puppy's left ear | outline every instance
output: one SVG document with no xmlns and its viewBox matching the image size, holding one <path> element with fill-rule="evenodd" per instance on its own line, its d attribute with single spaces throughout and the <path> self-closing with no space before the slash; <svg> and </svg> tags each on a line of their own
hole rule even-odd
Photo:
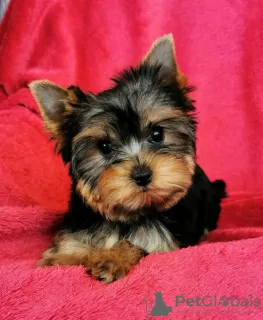
<svg viewBox="0 0 263 320">
<path fill-rule="evenodd" d="M 179 70 L 179 68 L 176 62 L 175 53 L 175 47 L 173 38 L 172 34 L 168 34 L 156 40 L 152 45 L 150 49 L 143 59 L 141 64 L 145 63 L 154 66 L 159 65 L 160 69 L 159 73 L 162 78 L 168 82 L 172 82 L 176 81 L 181 89 L 187 86 L 187 79 Z"/>
</svg>

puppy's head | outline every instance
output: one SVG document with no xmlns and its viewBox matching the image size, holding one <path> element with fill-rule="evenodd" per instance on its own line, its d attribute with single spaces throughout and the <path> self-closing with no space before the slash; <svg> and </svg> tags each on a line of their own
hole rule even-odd
<svg viewBox="0 0 263 320">
<path fill-rule="evenodd" d="M 66 89 L 60 87 L 48 81 L 35 81 L 30 84 L 30 88 L 39 106 L 46 128 L 57 143 L 57 147 L 65 162 L 71 162 L 71 172 L 76 190 L 92 208 L 112 220 L 131 221 L 152 211 L 163 211 L 175 205 L 186 193 L 191 183 L 195 162 L 195 122 L 191 112 L 195 110 L 188 96 L 189 91 L 185 77 L 180 73 L 175 60 L 173 38 L 169 35 L 158 39 L 138 66 L 123 72 L 118 78 L 114 80 L 115 84 L 112 88 L 95 95 L 90 93 L 85 94 L 77 87 L 72 86 Z"/>
</svg>

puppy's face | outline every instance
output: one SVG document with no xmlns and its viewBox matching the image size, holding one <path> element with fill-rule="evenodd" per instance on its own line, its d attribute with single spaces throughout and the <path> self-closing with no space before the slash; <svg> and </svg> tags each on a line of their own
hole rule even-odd
<svg viewBox="0 0 263 320">
<path fill-rule="evenodd" d="M 126 71 L 116 80 L 113 88 L 95 95 L 91 94 L 84 94 L 78 87 L 71 87 L 66 90 L 48 81 L 35 81 L 30 86 L 31 90 L 37 101 L 47 129 L 57 141 L 57 146 L 63 157 L 64 161 L 71 163 L 71 172 L 76 190 L 93 209 L 104 215 L 111 220 L 133 220 L 152 211 L 162 211 L 175 205 L 186 193 L 191 183 L 195 162 L 195 122 L 190 113 L 194 108 L 187 96 L 188 90 L 186 86 L 185 79 L 179 72 L 174 59 L 173 39 L 169 36 L 158 40 L 137 68 Z"/>
</svg>

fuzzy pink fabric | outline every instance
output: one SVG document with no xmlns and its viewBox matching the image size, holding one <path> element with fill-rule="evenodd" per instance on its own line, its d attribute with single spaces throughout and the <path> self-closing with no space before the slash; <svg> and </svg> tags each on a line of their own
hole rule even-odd
<svg viewBox="0 0 263 320">
<path fill-rule="evenodd" d="M 148 297 L 148 308 L 155 292 L 162 292 L 165 303 L 173 308 L 167 319 L 229 319 L 263 320 L 263 276 L 263 139 L 262 94 L 263 72 L 263 1 L 221 0 L 217 1 L 203 0 L 132 1 L 64 0 L 12 0 L 9 9 L 0 29 L 0 241 L 0 319 L 13 320 L 125 319 L 144 319 L 148 313 L 144 299 Z M 50 226 L 55 216 L 62 213 L 67 207 L 70 181 L 61 159 L 53 153 L 53 144 L 48 142 L 36 105 L 25 86 L 30 80 L 47 78 L 63 85 L 78 84 L 84 89 L 98 91 L 109 86 L 108 78 L 121 69 L 139 61 L 155 38 L 169 32 L 173 33 L 177 48 L 177 54 L 181 69 L 199 89 L 195 94 L 200 123 L 198 134 L 198 152 L 199 162 L 211 178 L 222 178 L 226 180 L 230 197 L 224 203 L 218 230 L 210 234 L 207 242 L 199 246 L 169 253 L 153 254 L 142 260 L 127 277 L 108 286 L 90 278 L 81 267 L 66 267 L 36 268 L 36 263 L 41 253 L 51 242 Z M 188 298 L 214 296 L 241 299 L 260 298 L 260 305 L 235 307 L 230 305 L 200 306 L 175 305 L 176 295 Z"/>
</svg>

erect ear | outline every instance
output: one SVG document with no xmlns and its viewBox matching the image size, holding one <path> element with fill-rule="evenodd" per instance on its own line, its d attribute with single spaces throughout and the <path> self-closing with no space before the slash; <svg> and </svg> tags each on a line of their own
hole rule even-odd
<svg viewBox="0 0 263 320">
<path fill-rule="evenodd" d="M 174 42 L 172 34 L 169 34 L 157 39 L 152 45 L 150 49 L 143 59 L 141 63 L 146 63 L 153 66 L 158 65 L 161 67 L 159 72 L 163 79 L 167 80 L 168 82 L 177 81 L 180 88 L 184 88 L 187 84 L 187 79 L 179 70 L 179 68 L 176 62 L 175 53 L 175 49 Z"/>
<path fill-rule="evenodd" d="M 42 80 L 38 81 L 34 81 L 28 85 L 39 107 L 41 115 L 44 121 L 45 126 L 47 130 L 54 138 L 58 139 L 60 132 L 60 124 L 62 123 L 64 115 L 66 102 L 67 100 L 68 94 L 67 90 L 60 87 L 54 83 L 46 80 Z"/>
<path fill-rule="evenodd" d="M 58 149 L 61 150 L 63 146 L 63 134 L 61 131 L 61 127 L 65 118 L 65 115 L 69 113 L 74 109 L 74 105 L 78 103 L 80 99 L 85 99 L 85 94 L 77 87 L 69 87 L 67 90 L 47 80 L 41 80 L 39 81 L 34 81 L 29 84 L 29 87 L 39 107 L 40 111 L 42 117 L 47 131 L 51 134 L 52 138 L 56 139 Z"/>
</svg>

